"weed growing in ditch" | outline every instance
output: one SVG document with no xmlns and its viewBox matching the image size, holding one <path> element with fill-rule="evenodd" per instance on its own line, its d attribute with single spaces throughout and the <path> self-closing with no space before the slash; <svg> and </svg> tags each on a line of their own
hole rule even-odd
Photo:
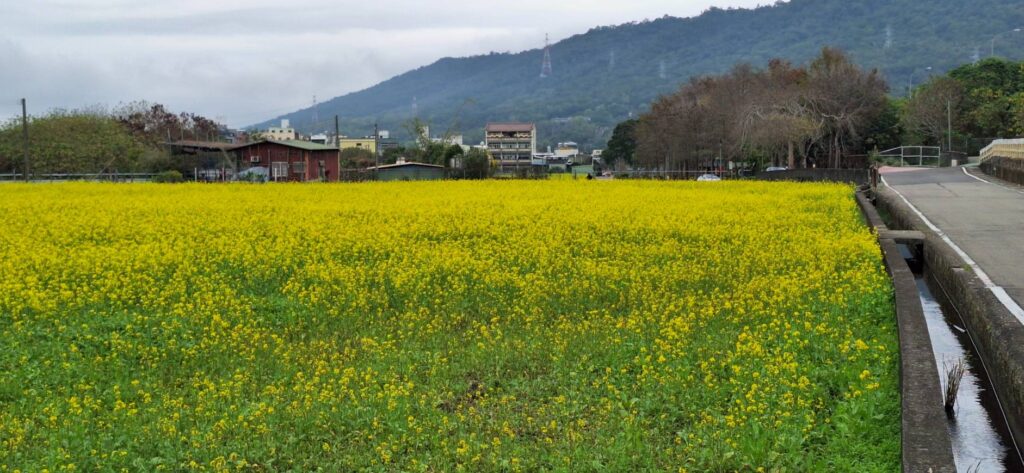
<svg viewBox="0 0 1024 473">
<path fill-rule="evenodd" d="M 962 380 L 966 372 L 966 362 L 962 357 L 952 361 L 944 361 L 943 366 L 945 374 L 945 378 L 943 391 L 944 395 L 944 405 L 945 411 L 948 417 L 952 418 L 956 417 L 955 407 Z"/>
</svg>

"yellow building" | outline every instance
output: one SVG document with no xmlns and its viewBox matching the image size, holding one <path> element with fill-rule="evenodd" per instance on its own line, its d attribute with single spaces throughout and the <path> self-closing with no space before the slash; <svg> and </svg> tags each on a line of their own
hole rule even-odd
<svg viewBox="0 0 1024 473">
<path fill-rule="evenodd" d="M 368 150 L 372 153 L 377 153 L 377 145 L 376 140 L 372 137 L 355 138 L 341 137 L 339 147 L 342 150 L 350 148 L 356 148 Z"/>
</svg>

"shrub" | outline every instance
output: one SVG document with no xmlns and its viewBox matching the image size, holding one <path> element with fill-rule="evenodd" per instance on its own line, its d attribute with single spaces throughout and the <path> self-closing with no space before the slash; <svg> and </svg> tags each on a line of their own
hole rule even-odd
<svg viewBox="0 0 1024 473">
<path fill-rule="evenodd" d="M 181 172 L 176 170 L 169 170 L 156 174 L 153 179 L 153 182 L 158 183 L 179 183 L 184 182 L 184 178 Z"/>
</svg>

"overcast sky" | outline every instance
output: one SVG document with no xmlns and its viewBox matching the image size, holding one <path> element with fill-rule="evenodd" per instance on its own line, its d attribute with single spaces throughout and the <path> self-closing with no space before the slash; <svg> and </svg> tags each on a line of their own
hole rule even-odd
<svg viewBox="0 0 1024 473">
<path fill-rule="evenodd" d="M 244 126 L 311 105 L 314 95 L 321 101 L 374 85 L 393 76 L 444 57 L 530 49 L 542 46 L 545 32 L 556 42 L 594 27 L 662 17 L 697 15 L 709 7 L 752 7 L 766 0 L 521 0 L 515 1 L 449 0 L 0 0 L 4 19 L 0 34 L 0 119 L 20 113 L 19 98 L 27 97 L 31 114 L 51 109 L 106 105 L 143 99 L 163 103 L 173 110 L 196 112 L 234 126 Z"/>
</svg>

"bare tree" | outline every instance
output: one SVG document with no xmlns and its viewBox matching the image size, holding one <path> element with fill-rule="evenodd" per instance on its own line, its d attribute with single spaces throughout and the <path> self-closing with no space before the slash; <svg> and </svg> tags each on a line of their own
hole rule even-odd
<svg viewBox="0 0 1024 473">
<path fill-rule="evenodd" d="M 805 94 L 805 103 L 811 114 L 822 126 L 822 148 L 827 150 L 831 167 L 840 167 L 843 155 L 848 146 L 861 139 L 861 134 L 884 109 L 888 87 L 877 70 L 863 71 L 842 52 L 833 48 L 824 48 L 820 56 L 811 63 L 808 69 L 808 85 Z"/>
<path fill-rule="evenodd" d="M 847 147 L 859 145 L 863 133 L 885 108 L 887 87 L 876 71 L 864 72 L 837 50 L 826 48 L 808 68 L 794 67 L 786 61 L 772 60 L 764 71 L 742 63 L 725 75 L 695 78 L 674 93 L 658 99 L 637 124 L 637 159 L 642 166 L 668 170 L 708 169 L 717 159 L 737 161 L 747 160 L 754 156 L 771 156 L 777 163 L 783 156 L 790 167 L 796 168 L 798 151 L 806 158 L 813 149 L 827 155 L 830 166 L 839 167 Z"/>
<path fill-rule="evenodd" d="M 751 98 L 742 119 L 742 142 L 746 149 L 760 148 L 773 155 L 785 153 L 787 165 L 791 168 L 797 168 L 796 155 L 797 145 L 818 136 L 820 129 L 819 123 L 813 120 L 803 100 L 807 77 L 806 70 L 793 68 L 790 63 L 777 59 L 770 62 L 767 70 L 759 75 L 759 88 Z"/>
<path fill-rule="evenodd" d="M 964 97 L 963 87 L 957 80 L 947 77 L 941 77 L 932 80 L 917 90 L 914 96 L 908 101 L 901 117 L 902 124 L 906 130 L 937 143 L 944 143 L 943 139 L 950 131 L 950 118 L 954 123 L 958 122 L 959 110 Z M 951 118 L 950 114 L 956 115 Z"/>
</svg>

